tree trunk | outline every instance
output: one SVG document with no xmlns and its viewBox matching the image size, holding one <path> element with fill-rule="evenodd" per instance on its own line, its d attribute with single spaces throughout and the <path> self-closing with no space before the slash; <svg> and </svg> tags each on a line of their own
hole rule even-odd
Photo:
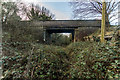
<svg viewBox="0 0 120 80">
<path fill-rule="evenodd" d="M 105 38 L 104 40 L 105 32 L 105 26 L 106 18 L 105 20 L 106 15 L 105 17 L 106 11 L 106 5 L 105 0 L 103 0 L 102 5 L 102 17 L 101 30 L 101 42 L 104 43 L 105 43 Z"/>
<path fill-rule="evenodd" d="M 106 11 L 106 17 L 105 15 L 106 19 L 105 17 L 106 21 L 105 23 L 106 25 L 106 31 L 108 31 L 110 27 L 109 16 Z"/>
</svg>

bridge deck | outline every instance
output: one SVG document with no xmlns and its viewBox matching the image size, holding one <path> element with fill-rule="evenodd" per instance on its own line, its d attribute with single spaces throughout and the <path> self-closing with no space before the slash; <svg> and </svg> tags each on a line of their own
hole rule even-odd
<svg viewBox="0 0 120 80">
<path fill-rule="evenodd" d="M 67 28 L 72 27 L 100 27 L 101 25 L 101 20 L 54 20 L 50 21 L 37 21 L 32 23 L 37 26 L 42 26 L 50 28 L 48 27 L 55 27 L 53 28 L 57 27 L 55 28 L 62 27 L 69 27 Z"/>
</svg>

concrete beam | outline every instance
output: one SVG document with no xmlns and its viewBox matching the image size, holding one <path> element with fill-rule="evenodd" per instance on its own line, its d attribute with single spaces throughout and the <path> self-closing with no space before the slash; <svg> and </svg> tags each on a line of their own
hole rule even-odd
<svg viewBox="0 0 120 80">
<path fill-rule="evenodd" d="M 35 26 L 42 26 L 47 28 L 54 27 L 69 27 L 67 28 L 72 27 L 101 27 L 101 20 L 54 20 L 50 21 L 36 21 L 32 22 L 31 26 L 33 24 Z"/>
<path fill-rule="evenodd" d="M 13 24 L 17 26 L 19 26 L 26 27 L 24 26 L 29 27 L 41 27 L 52 28 L 56 28 L 60 27 L 58 28 L 63 27 L 72 28 L 73 26 L 73 28 L 77 27 L 75 28 L 80 27 L 101 27 L 101 20 L 53 20 L 49 21 L 24 21 L 14 22 L 10 23 Z"/>
</svg>

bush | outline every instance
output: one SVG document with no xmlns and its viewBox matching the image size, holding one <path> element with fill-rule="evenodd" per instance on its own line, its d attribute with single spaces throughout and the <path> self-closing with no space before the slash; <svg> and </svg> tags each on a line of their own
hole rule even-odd
<svg viewBox="0 0 120 80">
<path fill-rule="evenodd" d="M 72 44 L 67 48 L 71 50 L 68 50 L 68 54 L 69 53 L 71 60 L 71 67 L 69 72 L 70 72 L 72 79 L 84 79 L 82 78 L 89 79 L 101 79 L 105 78 L 103 79 L 118 78 L 120 75 L 119 76 L 120 68 L 120 49 L 116 46 L 109 46 L 108 44 L 106 45 L 99 43 L 82 42 L 80 43 L 76 43 Z"/>
<path fill-rule="evenodd" d="M 46 80 L 57 80 L 55 79 L 61 80 L 65 78 L 66 74 L 63 73 L 67 70 L 68 63 L 65 61 L 67 58 L 67 56 L 63 48 L 59 47 L 55 46 L 57 47 L 52 46 L 44 45 L 46 46 L 40 45 L 39 44 L 37 48 L 34 52 L 33 59 L 32 61 L 34 70 L 33 75 L 34 73 L 33 78 L 37 78 L 43 80 L 41 79 Z M 39 47 L 41 48 L 38 48 Z"/>
<path fill-rule="evenodd" d="M 65 46 L 69 45 L 72 41 L 72 38 L 67 36 L 68 35 L 64 35 L 59 33 L 53 33 L 51 36 L 51 41 L 53 45 L 60 46 Z"/>
<path fill-rule="evenodd" d="M 54 80 L 58 79 L 61 80 L 66 78 L 67 74 L 65 73 L 67 69 L 69 63 L 67 63 L 67 56 L 64 49 L 61 47 L 57 47 L 45 45 L 37 44 L 35 45 L 29 45 L 34 47 L 32 48 L 30 48 L 28 52 L 24 53 L 14 51 L 12 54 L 12 57 L 11 55 L 7 56 L 5 56 L 3 57 L 4 65 L 4 78 L 5 76 L 4 80 L 9 79 L 10 79 L 10 78 L 14 80 L 20 78 L 21 80 L 21 78 L 29 80 L 30 79 L 50 80 Z M 24 52 L 23 50 L 22 52 Z"/>
<path fill-rule="evenodd" d="M 65 48 L 64 47 L 48 45 L 36 44 L 29 43 L 29 46 L 25 46 L 24 44 L 24 50 L 21 51 L 21 49 L 15 50 L 15 47 L 11 47 L 9 53 L 12 53 L 3 57 L 4 67 L 3 65 L 4 80 L 10 79 L 15 80 L 21 79 L 26 80 L 34 79 L 47 80 L 70 80 L 91 79 L 109 79 L 113 78 L 114 79 L 119 78 L 120 68 L 120 50 L 118 46 L 109 46 L 109 44 L 107 42 L 106 45 L 100 43 L 94 42 L 95 43 L 89 42 L 77 42 L 71 44 Z M 7 52 L 4 48 L 4 53 L 8 53 L 8 50 Z"/>
</svg>

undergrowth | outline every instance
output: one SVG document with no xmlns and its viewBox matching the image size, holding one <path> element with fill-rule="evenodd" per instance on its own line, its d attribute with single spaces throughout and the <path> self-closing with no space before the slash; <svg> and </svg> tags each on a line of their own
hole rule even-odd
<svg viewBox="0 0 120 80">
<path fill-rule="evenodd" d="M 74 80 L 93 79 L 119 79 L 120 77 L 120 51 L 119 46 L 110 46 L 109 43 L 103 44 L 95 42 L 80 42 L 72 43 L 66 47 L 55 46 L 49 45 L 45 45 L 33 43 L 25 43 L 15 42 L 13 43 L 4 43 L 3 46 L 3 54 L 4 52 L 3 61 L 3 73 L 4 77 L 3 80 L 19 80 L 17 79 L 24 80 L 35 80 L 33 79 L 40 80 Z"/>
</svg>

